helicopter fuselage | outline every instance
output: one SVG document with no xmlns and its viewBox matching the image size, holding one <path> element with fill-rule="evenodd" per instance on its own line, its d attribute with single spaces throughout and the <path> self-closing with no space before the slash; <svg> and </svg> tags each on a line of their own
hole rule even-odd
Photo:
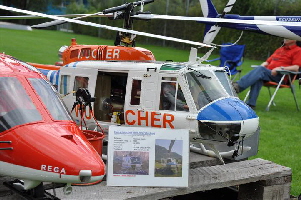
<svg viewBox="0 0 301 200">
<path fill-rule="evenodd" d="M 24 180 L 23 189 L 28 190 L 34 188 L 42 182 L 68 183 L 66 184 L 101 181 L 105 174 L 105 166 L 101 158 L 98 153 L 89 142 L 83 133 L 72 119 L 57 93 L 51 85 L 38 70 L 29 65 L 4 54 L 0 54 L 0 92 L 1 96 L 0 101 L 0 174 Z"/>
<path fill-rule="evenodd" d="M 240 148 L 243 153 L 234 159 L 242 159 L 256 154 L 258 148 L 259 120 L 254 111 L 243 102 L 237 98 L 224 69 L 203 64 L 148 62 L 124 62 L 92 61 L 83 61 L 69 64 L 61 68 L 55 79 L 58 85 L 58 89 L 61 94 L 66 105 L 71 110 L 76 100 L 76 95 L 71 93 L 79 88 L 87 88 L 96 99 L 92 104 L 93 110 L 86 109 L 84 115 L 89 129 L 94 129 L 93 116 L 103 126 L 104 131 L 108 131 L 108 127 L 113 124 L 119 124 L 129 126 L 144 126 L 158 128 L 189 129 L 190 141 L 203 144 L 202 149 L 206 149 L 207 144 L 214 144 L 220 152 L 229 152 L 222 155 L 231 159 L 236 145 L 241 147 L 241 143 L 247 144 L 250 148 Z M 81 117 L 80 109 L 76 106 L 72 114 L 75 120 L 79 125 Z M 166 94 L 164 87 L 170 83 L 169 90 L 174 90 L 174 96 L 167 103 L 167 97 L 171 94 Z M 181 103 L 177 97 L 182 96 Z"/>
</svg>

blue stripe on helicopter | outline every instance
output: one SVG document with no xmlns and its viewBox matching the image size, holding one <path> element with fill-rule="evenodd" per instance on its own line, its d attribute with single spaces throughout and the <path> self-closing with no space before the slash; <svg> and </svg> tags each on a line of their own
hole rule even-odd
<svg viewBox="0 0 301 200">
<path fill-rule="evenodd" d="M 63 94 L 66 95 L 68 93 L 67 88 L 68 80 L 67 76 L 62 76 L 61 82 L 62 80 L 61 85 L 61 89 L 63 90 Z"/>
<path fill-rule="evenodd" d="M 73 66 L 71 67 L 76 68 L 76 66 L 78 63 L 79 62 L 74 62 Z"/>
<path fill-rule="evenodd" d="M 51 83 L 54 85 L 58 85 L 59 77 L 60 70 L 51 70 L 39 69 L 39 71 L 45 75 L 50 82 Z"/>
<path fill-rule="evenodd" d="M 70 63 L 64 66 L 65 67 L 71 67 L 76 68 L 76 64 L 77 66 L 78 62 L 73 62 L 75 63 Z"/>
<path fill-rule="evenodd" d="M 254 111 L 242 101 L 236 98 L 230 97 L 232 98 L 227 98 L 216 101 L 209 105 L 199 112 L 198 117 L 197 115 L 197 120 L 219 121 L 238 121 L 256 118 L 258 118 L 258 117 Z"/>
<path fill-rule="evenodd" d="M 290 22 L 301 22 L 301 16 L 272 16 L 272 20 L 270 15 L 266 17 L 264 16 L 242 16 L 234 14 L 227 14 L 223 17 L 226 19 L 248 20 L 262 20 L 271 21 Z M 239 30 L 246 30 L 259 32 L 263 34 L 269 34 L 276 35 L 272 33 L 275 32 L 280 31 L 272 27 L 269 32 L 260 29 L 260 26 L 265 26 L 263 25 L 258 26 L 254 24 L 242 24 L 220 23 L 220 26 L 224 27 L 233 28 Z M 291 32 L 299 36 L 301 36 L 301 31 L 300 27 L 296 26 L 281 26 L 288 30 L 288 35 L 290 31 Z M 208 24 L 213 25 L 216 23 L 205 23 Z M 220 15 L 221 14 L 217 15 L 220 16 Z"/>
<path fill-rule="evenodd" d="M 227 19 L 231 19 L 248 20 L 258 20 L 273 21 L 288 22 L 301 22 L 301 16 L 242 16 L 234 14 L 227 14 L 223 16 L 225 17 L 223 18 Z M 221 16 L 220 13 L 217 17 Z"/>
</svg>

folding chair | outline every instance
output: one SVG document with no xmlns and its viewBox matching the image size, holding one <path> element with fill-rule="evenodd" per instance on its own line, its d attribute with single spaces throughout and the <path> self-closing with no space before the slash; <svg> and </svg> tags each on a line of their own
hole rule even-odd
<svg viewBox="0 0 301 200">
<path fill-rule="evenodd" d="M 221 48 L 220 51 L 220 57 L 212 60 L 207 60 L 207 62 L 211 62 L 213 61 L 220 60 L 220 67 L 226 67 L 224 68 L 228 71 L 228 75 L 232 76 L 231 80 L 234 80 L 238 74 L 240 79 L 241 69 L 242 71 L 241 66 L 243 62 L 244 53 L 245 49 L 245 45 L 238 45 L 230 43 L 223 43 Z"/>
<path fill-rule="evenodd" d="M 296 96 L 295 89 L 294 81 L 298 78 L 297 77 L 301 75 L 301 72 L 296 72 L 285 70 L 279 70 L 278 73 L 283 74 L 279 83 L 270 81 L 264 83 L 264 86 L 268 88 L 269 93 L 270 97 L 270 100 L 266 108 L 266 111 L 270 111 L 269 110 L 272 103 L 275 107 L 274 99 L 277 93 L 280 88 L 290 88 L 293 95 L 297 110 L 300 111 Z M 248 91 L 244 100 L 245 102 L 248 97 L 250 91 Z M 271 93 L 271 89 L 269 88 L 276 88 L 273 94 Z"/>
</svg>

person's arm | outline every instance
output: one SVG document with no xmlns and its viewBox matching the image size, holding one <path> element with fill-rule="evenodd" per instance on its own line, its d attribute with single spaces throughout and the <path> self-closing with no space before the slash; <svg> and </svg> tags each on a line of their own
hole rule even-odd
<svg viewBox="0 0 301 200">
<path fill-rule="evenodd" d="M 164 91 L 164 96 L 167 98 L 170 103 L 171 103 L 172 107 L 176 107 L 178 111 L 178 109 L 182 110 L 181 109 L 185 110 L 183 109 L 188 109 L 188 107 L 185 103 L 178 99 L 175 99 L 175 97 L 173 93 L 169 91 L 165 92 Z"/>
<path fill-rule="evenodd" d="M 269 63 L 266 61 L 262 63 L 261 66 L 262 66 L 266 67 Z"/>
<path fill-rule="evenodd" d="M 296 72 L 300 71 L 299 70 L 299 65 L 293 65 L 291 66 L 281 67 L 277 67 L 272 70 L 271 74 L 274 76 L 278 75 L 277 74 L 277 71 L 280 70 L 286 70 Z"/>
</svg>

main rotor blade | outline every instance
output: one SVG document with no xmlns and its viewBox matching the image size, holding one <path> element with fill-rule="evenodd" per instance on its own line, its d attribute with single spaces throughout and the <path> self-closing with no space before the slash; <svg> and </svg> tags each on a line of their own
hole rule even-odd
<svg viewBox="0 0 301 200">
<path fill-rule="evenodd" d="M 216 18 L 196 17 L 176 16 L 165 15 L 145 14 L 138 14 L 131 17 L 150 20 L 151 19 L 162 19 L 171 20 L 190 21 L 194 21 L 204 23 L 225 23 L 244 24 L 261 25 L 280 26 L 301 26 L 301 22 L 285 22 L 275 21 L 255 20 L 242 20 L 236 19 Z"/>
<path fill-rule="evenodd" d="M 86 22 L 78 20 L 70 19 L 62 17 L 53 16 L 41 13 L 24 10 L 0 5 L 0 9 L 8 10 L 10 11 L 24 13 L 26 14 L 39 16 L 57 20 L 65 21 L 78 24 L 96 27 L 99 28 L 103 28 L 105 29 L 129 33 L 139 35 L 156 38 L 166 40 L 172 41 L 189 44 L 192 45 L 207 47 L 211 47 L 213 46 L 209 45 L 203 43 L 186 40 L 176 38 L 148 33 L 131 30 L 104 25 L 94 23 L 90 22 Z"/>
<path fill-rule="evenodd" d="M 64 21 L 66 20 L 53 20 L 55 21 L 47 22 L 31 26 L 33 28 L 46 28 L 51 26 L 60 25 L 68 22 Z M 107 16 L 112 16 L 112 14 L 104 14 L 101 12 L 96 12 L 98 13 L 90 14 L 84 14 L 75 18 L 73 18 L 74 20 L 79 19 L 80 19 L 93 16 L 99 16 L 97 15 L 102 16 L 100 15 Z"/>
<path fill-rule="evenodd" d="M 45 17 L 30 15 L 21 15 L 19 16 L 0 16 L 0 19 L 4 20 L 13 19 L 40 19 L 45 18 Z M 51 16 L 64 17 L 69 18 L 78 17 L 87 16 L 84 14 L 68 14 L 64 15 L 53 15 Z M 94 14 L 90 16 L 88 17 L 111 17 L 114 15 L 110 14 Z"/>
</svg>

